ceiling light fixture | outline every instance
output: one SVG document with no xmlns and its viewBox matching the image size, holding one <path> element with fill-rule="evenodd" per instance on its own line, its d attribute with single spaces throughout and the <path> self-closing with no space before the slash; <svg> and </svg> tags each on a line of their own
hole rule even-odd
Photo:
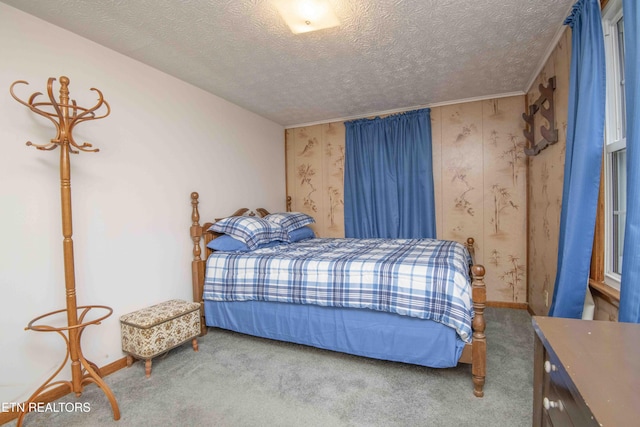
<svg viewBox="0 0 640 427">
<path fill-rule="evenodd" d="M 272 0 L 278 11 L 294 34 L 303 33 L 338 26 L 340 23 L 327 0 Z"/>
</svg>

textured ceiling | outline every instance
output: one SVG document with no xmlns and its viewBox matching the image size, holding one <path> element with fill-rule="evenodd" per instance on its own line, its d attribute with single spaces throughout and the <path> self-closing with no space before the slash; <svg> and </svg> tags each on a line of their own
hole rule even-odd
<svg viewBox="0 0 640 427">
<path fill-rule="evenodd" d="M 269 0 L 0 0 L 5 3 L 156 68 L 285 126 L 292 126 L 473 98 L 523 92 L 534 77 L 574 0 L 329 0 L 342 24 L 338 27 L 299 35 L 292 34 Z"/>
</svg>

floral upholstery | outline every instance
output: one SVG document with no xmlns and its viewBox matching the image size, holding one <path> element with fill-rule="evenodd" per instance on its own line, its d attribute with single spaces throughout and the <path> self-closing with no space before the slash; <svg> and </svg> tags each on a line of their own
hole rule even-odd
<svg viewBox="0 0 640 427">
<path fill-rule="evenodd" d="M 145 359 L 150 359 L 190 340 L 200 335 L 200 304 L 193 302 L 188 302 L 181 300 L 171 300 L 124 315 L 120 317 L 122 342 L 122 350 L 138 358 Z"/>
</svg>

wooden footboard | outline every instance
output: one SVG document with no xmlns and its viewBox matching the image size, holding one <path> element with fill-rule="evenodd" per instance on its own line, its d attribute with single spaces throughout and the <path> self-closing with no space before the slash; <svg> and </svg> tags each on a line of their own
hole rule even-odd
<svg viewBox="0 0 640 427">
<path fill-rule="evenodd" d="M 473 329 L 473 338 L 472 343 L 466 345 L 458 362 L 472 365 L 472 376 L 474 387 L 474 396 L 483 397 L 484 393 L 483 389 L 486 375 L 486 344 L 484 311 L 486 304 L 486 289 L 484 281 L 485 269 L 482 265 L 474 264 L 471 268 L 473 305 L 475 314 L 472 325 Z M 193 243 L 192 278 L 193 301 L 200 303 L 201 327 L 201 336 L 207 334 L 207 327 L 205 321 L 203 295 L 206 260 L 212 251 L 207 248 L 207 244 L 218 235 L 207 230 L 213 223 L 206 223 L 200 226 L 200 215 L 198 210 L 199 196 L 197 192 L 192 192 L 191 196 L 192 214 L 192 224 L 190 228 L 190 233 Z M 468 238 L 466 244 L 473 258 L 474 252 L 474 239 Z M 237 210 L 233 215 L 242 215 L 246 213 L 247 209 Z M 264 216 L 268 213 L 261 209 L 257 209 L 259 216 Z M 201 240 L 204 248 L 204 255 L 201 248 Z"/>
</svg>

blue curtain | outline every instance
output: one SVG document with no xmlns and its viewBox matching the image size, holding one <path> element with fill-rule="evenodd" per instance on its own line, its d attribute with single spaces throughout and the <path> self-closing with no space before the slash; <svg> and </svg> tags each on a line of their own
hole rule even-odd
<svg viewBox="0 0 640 427">
<path fill-rule="evenodd" d="M 345 237 L 370 238 L 435 238 L 436 234 L 433 182 L 430 109 L 421 109 L 384 118 L 364 119 L 346 122 L 345 184 Z"/>
<path fill-rule="evenodd" d="M 640 15 L 637 0 L 623 0 L 624 33 L 625 53 L 625 85 L 627 137 L 627 212 L 625 227 L 625 236 L 623 252 L 620 305 L 619 310 L 619 321 L 624 322 L 640 323 L 640 200 L 636 193 L 640 187 L 640 121 L 640 58 L 638 54 L 640 36 L 639 32 L 640 24 Z"/>
<path fill-rule="evenodd" d="M 587 287 L 594 234 L 604 136 L 605 98 L 606 94 L 605 57 L 600 5 L 598 0 L 580 0 L 574 4 L 571 14 L 564 23 L 572 28 L 572 51 L 569 86 L 568 117 L 563 191 L 557 269 L 552 306 L 549 313 L 550 317 L 581 318 Z"/>
</svg>

